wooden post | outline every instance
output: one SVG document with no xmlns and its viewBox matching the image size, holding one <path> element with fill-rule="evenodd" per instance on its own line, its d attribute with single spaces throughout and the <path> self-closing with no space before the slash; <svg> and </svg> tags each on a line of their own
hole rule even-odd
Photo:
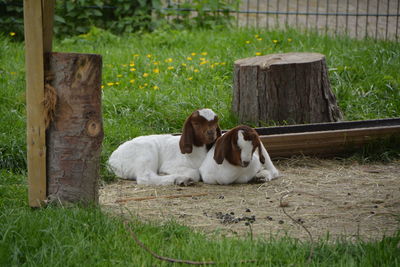
<svg viewBox="0 0 400 267">
<path fill-rule="evenodd" d="M 25 45 L 26 69 L 26 93 L 27 127 L 27 154 L 28 182 L 29 186 L 28 193 L 29 205 L 32 207 L 40 207 L 46 199 L 46 143 L 44 107 L 44 52 L 51 52 L 52 44 L 52 37 L 54 10 L 55 0 L 24 0 L 24 23 Z"/>
<path fill-rule="evenodd" d="M 57 97 L 57 102 L 53 119 L 47 131 L 47 175 L 48 195 L 49 201 L 63 202 L 98 203 L 98 188 L 100 161 L 100 156 L 103 134 L 101 107 L 101 78 L 102 60 L 101 55 L 68 53 L 50 53 L 47 58 L 48 62 L 46 72 L 52 76 L 50 83 Z"/>
<path fill-rule="evenodd" d="M 259 125 L 263 122 L 268 122 L 270 121 L 293 124 L 313 123 L 324 122 L 332 122 L 340 120 L 342 116 L 336 102 L 336 99 L 330 87 L 325 59 L 324 55 L 316 53 L 287 53 L 285 54 L 273 54 L 265 56 L 241 59 L 235 62 L 234 79 L 233 104 L 233 111 L 238 114 L 240 122 L 251 122 Z"/>
</svg>

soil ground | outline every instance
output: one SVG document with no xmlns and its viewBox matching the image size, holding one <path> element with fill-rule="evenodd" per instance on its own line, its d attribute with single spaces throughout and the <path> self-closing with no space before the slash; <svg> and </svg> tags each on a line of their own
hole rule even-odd
<svg viewBox="0 0 400 267">
<path fill-rule="evenodd" d="M 163 222 L 172 220 L 207 234 L 219 234 L 229 236 L 277 237 L 287 235 L 307 241 L 309 237 L 302 225 L 310 232 L 314 240 L 329 237 L 329 241 L 344 237 L 348 240 L 374 240 L 393 235 L 400 225 L 400 161 L 395 161 L 388 164 L 377 163 L 365 164 L 347 160 L 324 160 L 312 158 L 294 158 L 275 162 L 283 176 L 267 183 L 222 186 L 199 183 L 191 187 L 168 186 L 138 186 L 135 181 L 123 180 L 101 187 L 100 201 L 103 208 L 119 215 L 121 211 L 135 215 L 141 220 Z"/>
</svg>

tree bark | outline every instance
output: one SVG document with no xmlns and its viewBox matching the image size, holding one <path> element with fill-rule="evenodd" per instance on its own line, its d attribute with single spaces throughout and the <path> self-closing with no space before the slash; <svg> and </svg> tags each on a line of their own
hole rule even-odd
<svg viewBox="0 0 400 267">
<path fill-rule="evenodd" d="M 100 55 L 67 53 L 49 53 L 46 57 L 46 76 L 57 97 L 53 118 L 47 130 L 47 194 L 50 201 L 65 202 L 98 203 L 98 188 L 100 157 L 103 135 L 103 129 L 101 107 L 101 77 L 102 59 Z"/>
<path fill-rule="evenodd" d="M 326 122 L 332 122 L 342 120 L 342 115 L 337 105 L 336 98 L 331 89 L 324 55 L 316 53 L 287 53 L 285 54 L 273 54 L 265 56 L 241 59 L 235 62 L 234 71 L 234 81 L 232 109 L 238 115 L 240 123 L 250 122 L 259 126 L 264 122 L 271 122 L 295 124 Z"/>
</svg>

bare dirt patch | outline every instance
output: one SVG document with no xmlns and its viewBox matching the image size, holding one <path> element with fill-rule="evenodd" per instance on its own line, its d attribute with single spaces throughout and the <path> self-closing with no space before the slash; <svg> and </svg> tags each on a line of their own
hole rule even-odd
<svg viewBox="0 0 400 267">
<path fill-rule="evenodd" d="M 307 239 L 308 235 L 299 224 L 304 225 L 311 233 L 314 239 L 326 237 L 328 232 L 331 240 L 341 236 L 351 240 L 360 238 L 364 240 L 379 239 L 385 235 L 393 235 L 399 227 L 400 205 L 400 160 L 387 164 L 376 163 L 365 165 L 354 162 L 300 158 L 280 161 L 276 164 L 284 176 L 267 183 L 224 186 L 199 183 L 190 187 L 166 186 L 139 186 L 133 181 L 121 180 L 101 188 L 100 203 L 106 209 L 114 213 L 129 212 L 144 221 L 153 221 L 164 222 L 171 219 L 207 234 L 218 233 L 229 236 L 245 236 L 251 234 L 255 237 L 264 237 L 288 235 L 296 238 Z M 283 213 L 283 208 L 294 219 L 296 223 Z"/>
</svg>

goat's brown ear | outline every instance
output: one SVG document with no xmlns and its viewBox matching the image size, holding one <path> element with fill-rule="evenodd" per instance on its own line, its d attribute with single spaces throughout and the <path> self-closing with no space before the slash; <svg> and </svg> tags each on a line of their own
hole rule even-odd
<svg viewBox="0 0 400 267">
<path fill-rule="evenodd" d="M 226 153 L 226 147 L 225 136 L 224 136 L 216 140 L 215 146 L 214 157 L 213 157 L 217 164 L 222 164 L 223 161 L 225 157 Z"/>
<path fill-rule="evenodd" d="M 217 140 L 220 136 L 221 138 L 222 133 L 220 128 L 218 124 L 216 131 L 217 136 Z"/>
<path fill-rule="evenodd" d="M 224 160 L 228 154 L 230 149 L 232 145 L 232 135 L 233 137 L 232 131 L 226 133 L 225 134 L 216 140 L 215 146 L 214 157 L 213 157 L 217 164 L 222 164 Z"/>
<path fill-rule="evenodd" d="M 179 142 L 179 146 L 182 154 L 183 154 L 187 153 L 188 154 L 192 153 L 194 138 L 194 130 L 192 126 L 190 121 L 190 117 L 188 118 L 187 118 L 184 124 L 182 134 Z"/>
<path fill-rule="evenodd" d="M 261 164 L 264 164 L 265 162 L 265 158 L 262 152 L 262 144 L 260 139 L 259 142 L 258 148 L 259 154 L 259 160 Z"/>
</svg>

